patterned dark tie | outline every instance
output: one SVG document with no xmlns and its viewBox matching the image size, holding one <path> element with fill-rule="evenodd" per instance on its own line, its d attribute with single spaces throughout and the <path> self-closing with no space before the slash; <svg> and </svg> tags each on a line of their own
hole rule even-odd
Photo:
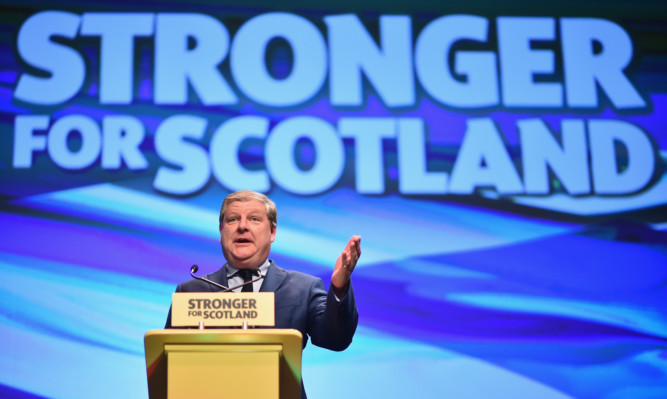
<svg viewBox="0 0 667 399">
<path fill-rule="evenodd" d="M 252 275 L 252 271 L 248 269 L 241 269 L 240 271 L 239 269 L 239 274 L 243 277 L 244 283 L 251 281 L 253 277 Z M 242 287 L 242 292 L 254 292 L 253 285 L 253 283 L 248 283 Z"/>
</svg>

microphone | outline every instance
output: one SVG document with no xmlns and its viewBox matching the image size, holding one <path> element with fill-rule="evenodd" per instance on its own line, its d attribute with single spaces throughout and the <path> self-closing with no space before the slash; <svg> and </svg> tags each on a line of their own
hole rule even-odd
<svg viewBox="0 0 667 399">
<path fill-rule="evenodd" d="M 193 274 L 198 271 L 198 267 L 195 263 L 191 268 L 190 273 L 193 278 L 199 280 L 203 281 L 218 287 L 222 289 L 224 293 L 225 292 L 228 292 L 230 289 L 216 282 L 210 280 L 203 277 L 198 277 Z"/>
<path fill-rule="evenodd" d="M 263 279 L 264 277 L 259 269 L 259 268 L 252 269 L 253 274 L 258 273 L 259 277 L 253 280 L 248 281 L 236 286 L 232 287 L 226 287 L 216 282 L 210 280 L 203 277 L 198 277 L 193 274 L 198 271 L 198 267 L 195 263 L 191 268 L 190 273 L 193 278 L 199 280 L 206 282 L 222 289 L 222 292 L 228 292 L 232 291 L 236 289 Z"/>
</svg>

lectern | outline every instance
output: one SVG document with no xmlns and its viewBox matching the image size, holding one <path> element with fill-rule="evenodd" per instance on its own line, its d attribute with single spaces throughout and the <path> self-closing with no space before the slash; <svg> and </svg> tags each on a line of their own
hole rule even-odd
<svg viewBox="0 0 667 399">
<path fill-rule="evenodd" d="M 299 331 L 288 329 L 170 329 L 149 331 L 145 336 L 145 347 L 149 395 L 150 399 L 212 398 L 297 399 L 301 397 L 301 364 L 302 336 Z"/>
</svg>

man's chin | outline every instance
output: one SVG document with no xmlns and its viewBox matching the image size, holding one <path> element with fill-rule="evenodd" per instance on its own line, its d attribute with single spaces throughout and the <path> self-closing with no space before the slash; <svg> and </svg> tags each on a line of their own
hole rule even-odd
<svg viewBox="0 0 667 399">
<path fill-rule="evenodd" d="M 251 256 L 245 256 L 241 255 L 241 256 L 236 255 L 232 257 L 233 263 L 232 265 L 238 268 L 239 266 L 244 267 L 254 267 L 259 266 L 253 263 L 262 262 L 257 260 L 254 256 L 250 255 Z"/>
</svg>

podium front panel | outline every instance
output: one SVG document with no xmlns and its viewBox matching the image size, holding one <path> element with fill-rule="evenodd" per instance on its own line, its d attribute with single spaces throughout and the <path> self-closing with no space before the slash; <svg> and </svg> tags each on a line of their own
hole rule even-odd
<svg viewBox="0 0 667 399">
<path fill-rule="evenodd" d="M 251 350 L 245 345 L 205 345 L 192 350 L 190 345 L 165 345 L 168 375 L 167 388 L 167 395 L 169 399 L 213 399 L 218 398 L 279 399 L 279 363 L 282 346 L 278 345 L 253 345 Z"/>
<path fill-rule="evenodd" d="M 301 355 L 302 337 L 300 331 L 287 329 L 243 329 L 191 330 L 170 329 L 149 331 L 145 337 L 146 362 L 149 393 L 150 399 L 211 398 L 291 398 L 298 399 L 301 395 Z"/>
</svg>

